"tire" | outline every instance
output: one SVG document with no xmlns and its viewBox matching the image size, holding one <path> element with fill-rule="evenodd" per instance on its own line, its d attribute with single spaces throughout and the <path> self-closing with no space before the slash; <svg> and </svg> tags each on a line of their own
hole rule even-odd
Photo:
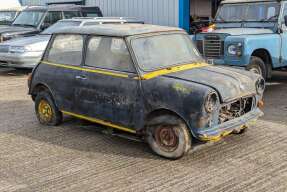
<svg viewBox="0 0 287 192">
<path fill-rule="evenodd" d="M 250 62 L 251 63 L 247 66 L 247 70 L 248 70 L 255 73 L 260 75 L 265 79 L 267 79 L 267 69 L 266 65 L 262 59 L 258 57 L 254 56 L 252 56 Z"/>
<path fill-rule="evenodd" d="M 36 95 L 35 102 L 35 110 L 38 121 L 42 124 L 48 126 L 55 126 L 59 125 L 62 121 L 63 117 L 62 114 L 56 106 L 52 97 L 47 91 L 42 91 Z"/>
<path fill-rule="evenodd" d="M 146 130 L 146 140 L 153 152 L 160 156 L 165 158 L 174 160 L 182 158 L 189 151 L 191 147 L 191 137 L 188 129 L 185 123 L 181 119 L 173 117 L 166 116 L 164 119 L 168 118 L 169 120 L 173 119 L 175 120 L 173 124 L 169 124 L 164 121 L 159 120 L 161 117 L 154 119 L 157 123 L 153 125 L 149 125 Z"/>
</svg>

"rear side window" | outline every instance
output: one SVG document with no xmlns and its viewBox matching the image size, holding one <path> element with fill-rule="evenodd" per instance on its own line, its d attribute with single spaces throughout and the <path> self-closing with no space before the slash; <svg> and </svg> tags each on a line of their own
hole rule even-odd
<svg viewBox="0 0 287 192">
<path fill-rule="evenodd" d="M 129 52 L 125 42 L 122 38 L 102 37 L 92 37 L 89 42 L 88 45 L 86 59 L 86 65 L 88 66 L 100 68 L 105 69 L 114 70 L 124 72 L 135 72 L 135 71 Z"/>
<path fill-rule="evenodd" d="M 54 63 L 71 65 L 75 65 L 77 66 L 81 65 L 82 60 L 83 40 L 83 36 L 79 35 L 57 35 L 54 39 L 54 40 L 49 50 L 47 57 L 47 61 Z"/>
<path fill-rule="evenodd" d="M 84 12 L 83 15 L 85 17 L 101 17 L 101 15 L 97 13 L 89 12 Z"/>
<path fill-rule="evenodd" d="M 64 13 L 64 17 L 65 19 L 69 19 L 75 17 L 81 17 L 81 16 L 80 12 L 74 11 L 65 11 Z"/>
<path fill-rule="evenodd" d="M 62 19 L 62 12 L 48 12 L 47 16 L 45 17 L 44 24 L 47 26 L 49 26 L 57 22 L 57 21 Z"/>
</svg>

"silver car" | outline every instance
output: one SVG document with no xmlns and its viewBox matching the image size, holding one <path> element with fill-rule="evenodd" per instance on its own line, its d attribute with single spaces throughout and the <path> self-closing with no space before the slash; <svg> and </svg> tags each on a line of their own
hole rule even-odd
<svg viewBox="0 0 287 192">
<path fill-rule="evenodd" d="M 54 31 L 64 27 L 77 26 L 95 25 L 100 24 L 108 24 L 112 23 L 116 24 L 127 23 L 144 23 L 141 21 L 139 21 L 133 18 L 123 18 L 103 17 L 99 17 L 95 18 L 91 17 L 86 17 L 84 18 L 80 18 L 66 19 L 59 21 L 38 35 L 29 37 L 23 37 L 7 41 L 3 43 L 0 43 L 0 66 L 4 67 L 19 68 L 24 68 L 31 69 L 35 67 L 39 62 L 48 43 L 50 38 Z"/>
</svg>

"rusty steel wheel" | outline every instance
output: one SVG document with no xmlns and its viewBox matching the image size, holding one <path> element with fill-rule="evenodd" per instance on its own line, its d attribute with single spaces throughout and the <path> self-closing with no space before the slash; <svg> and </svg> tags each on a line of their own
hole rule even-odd
<svg viewBox="0 0 287 192">
<path fill-rule="evenodd" d="M 62 120 L 62 114 L 58 109 L 55 104 L 50 94 L 49 93 L 44 91 L 45 92 L 42 92 L 38 93 L 35 99 L 35 109 L 37 117 L 40 123 L 44 125 L 53 126 L 58 125 Z"/>
<path fill-rule="evenodd" d="M 178 146 L 179 140 L 178 136 L 175 131 L 173 126 L 167 125 L 162 125 L 155 128 L 155 132 L 154 134 L 155 140 L 158 145 L 159 146 L 164 150 L 168 152 L 170 152 L 175 151 Z"/>
<path fill-rule="evenodd" d="M 153 122 L 157 122 L 156 125 L 149 125 L 146 130 L 146 139 L 149 145 L 154 152 L 160 156 L 170 159 L 178 159 L 182 157 L 190 150 L 191 146 L 191 138 L 189 130 L 183 121 L 176 117 L 172 117 L 168 118 L 174 120 L 172 124 L 168 124 L 165 122 L 160 123 L 156 120 Z"/>
</svg>

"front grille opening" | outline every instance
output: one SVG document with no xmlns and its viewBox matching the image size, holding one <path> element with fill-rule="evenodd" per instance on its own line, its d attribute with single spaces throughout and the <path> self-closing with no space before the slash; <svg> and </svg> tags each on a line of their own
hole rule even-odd
<svg viewBox="0 0 287 192">
<path fill-rule="evenodd" d="M 219 122 L 222 123 L 235 119 L 242 116 L 246 114 L 252 110 L 254 105 L 254 100 L 256 100 L 252 97 L 247 97 L 249 98 L 242 98 L 236 101 L 231 103 L 224 106 L 220 109 L 219 118 Z"/>
<path fill-rule="evenodd" d="M 9 64 L 7 63 L 9 62 L 5 61 L 0 60 L 0 63 L 3 64 Z"/>
<path fill-rule="evenodd" d="M 210 35 L 206 36 L 203 42 L 203 54 L 206 58 L 211 59 L 217 59 L 221 58 L 224 54 L 224 41 L 222 41 L 218 35 Z"/>
</svg>

